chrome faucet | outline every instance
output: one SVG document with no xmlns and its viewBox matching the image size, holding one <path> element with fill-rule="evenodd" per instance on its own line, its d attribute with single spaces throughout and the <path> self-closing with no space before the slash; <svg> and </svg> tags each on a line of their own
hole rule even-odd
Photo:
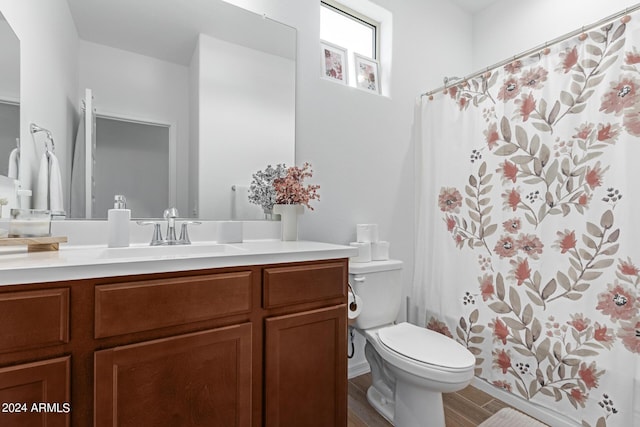
<svg viewBox="0 0 640 427">
<path fill-rule="evenodd" d="M 163 217 L 167 222 L 167 226 L 166 237 L 165 241 L 167 245 L 172 245 L 179 244 L 178 240 L 176 236 L 175 227 L 175 221 L 177 217 L 178 219 L 179 214 L 177 208 L 173 207 L 164 210 Z"/>
<path fill-rule="evenodd" d="M 154 230 L 150 246 L 175 245 L 187 245 L 191 244 L 188 233 L 188 224 L 199 224 L 202 222 L 196 221 L 186 220 L 182 222 L 181 227 L 180 237 L 176 238 L 176 220 L 178 219 L 179 215 L 177 208 L 171 207 L 164 211 L 163 216 L 167 223 L 166 238 L 163 239 L 161 229 L 161 222 L 155 221 L 137 221 L 138 225 L 154 225 Z"/>
</svg>

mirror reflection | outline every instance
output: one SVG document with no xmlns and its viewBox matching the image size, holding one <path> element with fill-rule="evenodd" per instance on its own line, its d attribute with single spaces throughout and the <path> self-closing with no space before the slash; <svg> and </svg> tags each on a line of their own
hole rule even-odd
<svg viewBox="0 0 640 427">
<path fill-rule="evenodd" d="M 38 6 L 56 14 L 55 19 L 39 25 L 28 2 L 12 5 L 10 14 L 20 19 L 20 35 L 29 41 L 29 57 L 40 63 L 45 58 L 34 51 L 51 38 L 67 56 L 54 63 L 57 68 L 78 64 L 61 76 L 68 81 L 62 86 L 60 74 L 41 72 L 35 81 L 32 74 L 22 77 L 39 99 L 23 99 L 24 110 L 29 107 L 28 121 L 51 129 L 62 171 L 65 210 L 68 218 L 105 218 L 116 193 L 125 195 L 134 218 L 161 217 L 165 207 L 176 206 L 182 217 L 197 217 L 205 219 L 264 219 L 264 214 L 258 206 L 248 204 L 246 193 L 252 174 L 269 164 L 294 163 L 296 36 L 295 29 L 219 0 L 108 0 L 37 0 Z M 43 145 L 39 135 L 30 135 L 23 160 L 24 186 L 29 189 L 35 186 Z M 66 118 L 61 108 L 43 108 L 39 105 L 54 105 L 52 95 L 63 92 L 66 97 L 55 104 L 71 107 Z M 2 149 L 13 148 L 3 140 Z M 5 164 L 8 155 L 0 154 Z M 61 29 L 60 22 L 69 22 Z"/>
<path fill-rule="evenodd" d="M 9 162 L 13 162 L 12 175 L 16 174 L 17 159 L 16 152 L 20 129 L 20 42 L 2 13 L 0 13 L 0 77 L 0 124 L 0 175 L 9 176 Z M 17 179 L 17 175 L 12 177 Z"/>
<path fill-rule="evenodd" d="M 79 37 L 78 71 L 80 88 L 90 90 L 75 142 L 71 181 L 71 217 L 104 218 L 115 194 L 125 194 L 134 217 L 158 217 L 165 207 L 177 206 L 182 216 L 194 216 L 212 219 L 257 219 L 262 217 L 259 208 L 251 209 L 243 192 L 250 182 L 251 174 L 269 163 L 294 163 L 295 91 L 295 61 L 296 35 L 294 29 L 221 1 L 140 0 L 135 2 L 124 0 L 68 0 Z"/>
</svg>

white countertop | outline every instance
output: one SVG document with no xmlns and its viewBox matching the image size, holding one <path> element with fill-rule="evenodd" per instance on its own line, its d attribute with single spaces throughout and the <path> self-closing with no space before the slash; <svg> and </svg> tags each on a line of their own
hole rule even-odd
<svg viewBox="0 0 640 427">
<path fill-rule="evenodd" d="M 81 279 L 216 268 L 318 260 L 350 257 L 357 255 L 357 249 L 353 247 L 316 242 L 304 241 L 255 240 L 239 243 L 219 245 L 214 242 L 198 242 L 185 246 L 172 246 L 150 247 L 146 245 L 133 245 L 127 248 L 108 248 L 104 245 L 68 245 L 62 244 L 59 251 L 28 253 L 25 247 L 0 250 L 0 285 L 50 282 Z"/>
</svg>

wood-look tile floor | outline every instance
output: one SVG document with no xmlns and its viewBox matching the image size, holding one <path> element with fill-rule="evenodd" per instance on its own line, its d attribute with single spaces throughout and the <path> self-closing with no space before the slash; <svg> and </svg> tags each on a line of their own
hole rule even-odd
<svg viewBox="0 0 640 427">
<path fill-rule="evenodd" d="M 446 427 L 475 427 L 499 410 L 510 406 L 471 385 L 459 392 L 443 394 Z M 348 427 L 387 427 L 392 426 L 368 404 L 366 392 L 371 383 L 371 374 L 363 374 L 348 381 Z"/>
</svg>

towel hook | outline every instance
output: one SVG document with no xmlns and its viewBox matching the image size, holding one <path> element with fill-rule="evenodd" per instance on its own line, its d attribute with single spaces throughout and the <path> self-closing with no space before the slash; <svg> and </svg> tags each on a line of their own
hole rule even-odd
<svg viewBox="0 0 640 427">
<path fill-rule="evenodd" d="M 30 126 L 30 130 L 32 134 L 33 135 L 40 132 L 44 132 L 46 136 L 45 144 L 45 148 L 46 150 L 52 152 L 50 153 L 55 153 L 55 144 L 52 135 L 50 131 L 42 127 L 35 124 L 36 123 L 31 123 Z M 49 146 L 50 143 L 50 148 Z"/>
</svg>

